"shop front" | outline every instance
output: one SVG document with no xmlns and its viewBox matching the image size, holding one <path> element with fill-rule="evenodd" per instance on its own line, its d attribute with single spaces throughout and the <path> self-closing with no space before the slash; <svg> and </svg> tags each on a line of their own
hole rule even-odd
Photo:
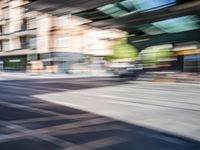
<svg viewBox="0 0 200 150">
<path fill-rule="evenodd" d="M 4 57 L 0 60 L 2 60 L 0 63 L 1 68 L 5 71 L 26 71 L 27 63 L 27 57 L 25 56 L 6 56 L 8 57 Z"/>
</svg>

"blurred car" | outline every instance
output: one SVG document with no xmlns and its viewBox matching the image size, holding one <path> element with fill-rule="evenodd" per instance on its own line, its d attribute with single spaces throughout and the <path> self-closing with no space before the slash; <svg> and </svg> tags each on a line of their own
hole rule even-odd
<svg viewBox="0 0 200 150">
<path fill-rule="evenodd" d="M 126 68 L 123 70 L 118 72 L 119 77 L 127 77 L 136 78 L 140 75 L 141 71 L 141 69 L 137 68 L 133 67 L 135 68 Z"/>
<path fill-rule="evenodd" d="M 143 69 L 142 65 L 138 64 L 133 64 L 122 63 L 118 64 L 112 64 L 109 69 L 113 74 L 119 77 L 123 77 L 124 78 L 126 77 L 137 78 L 142 71 Z"/>
</svg>

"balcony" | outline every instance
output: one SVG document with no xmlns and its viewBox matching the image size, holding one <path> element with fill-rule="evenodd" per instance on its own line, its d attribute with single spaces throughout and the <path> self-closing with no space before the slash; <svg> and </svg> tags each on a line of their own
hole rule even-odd
<svg viewBox="0 0 200 150">
<path fill-rule="evenodd" d="M 2 19 L 0 19 L 0 26 L 3 25 L 5 25 L 7 21 Z"/>
<path fill-rule="evenodd" d="M 29 29 L 27 30 L 20 30 L 13 33 L 11 35 L 12 38 L 23 36 L 32 35 L 36 35 L 37 31 L 36 33 L 36 29 Z"/>
<path fill-rule="evenodd" d="M 9 38 L 9 34 L 0 33 L 0 40 L 8 40 Z"/>
<path fill-rule="evenodd" d="M 15 49 L 17 50 L 8 51 L 4 51 L 0 52 L 0 56 L 18 56 L 22 55 L 35 54 L 35 51 L 33 51 L 29 49 L 20 49 L 22 50 Z"/>
</svg>

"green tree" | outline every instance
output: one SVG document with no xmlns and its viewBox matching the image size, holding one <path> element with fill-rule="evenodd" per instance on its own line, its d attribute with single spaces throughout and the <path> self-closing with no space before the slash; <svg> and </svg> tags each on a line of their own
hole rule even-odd
<svg viewBox="0 0 200 150">
<path fill-rule="evenodd" d="M 174 56 L 174 54 L 172 50 L 173 49 L 167 48 L 161 48 L 161 49 L 154 47 L 151 47 L 147 48 L 140 53 L 140 58 L 144 64 L 151 65 L 159 64 L 162 63 L 162 60 L 165 60 Z"/>
<path fill-rule="evenodd" d="M 132 59 L 130 60 L 135 61 L 137 59 L 138 53 L 137 49 L 135 48 L 131 45 L 127 43 L 127 39 L 125 38 L 117 40 L 113 47 L 112 46 L 113 54 L 113 55 L 107 57 L 109 60 L 114 61 L 112 60 L 127 59 Z"/>
</svg>

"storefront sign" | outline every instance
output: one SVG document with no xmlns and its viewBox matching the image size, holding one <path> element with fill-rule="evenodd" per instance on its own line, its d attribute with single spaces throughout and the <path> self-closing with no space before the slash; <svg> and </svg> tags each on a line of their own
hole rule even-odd
<svg viewBox="0 0 200 150">
<path fill-rule="evenodd" d="M 21 62 L 21 60 L 19 59 L 12 59 L 14 60 L 9 60 L 10 63 L 14 63 Z"/>
</svg>

